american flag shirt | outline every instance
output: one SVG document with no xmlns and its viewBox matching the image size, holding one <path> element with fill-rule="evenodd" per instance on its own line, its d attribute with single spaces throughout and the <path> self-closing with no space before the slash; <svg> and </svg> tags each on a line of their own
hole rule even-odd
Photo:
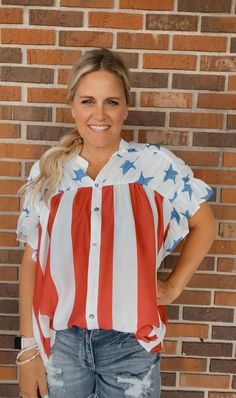
<svg viewBox="0 0 236 398">
<path fill-rule="evenodd" d="M 56 331 L 75 326 L 90 329 L 112 329 L 117 331 L 134 333 L 142 346 L 149 351 L 157 351 L 161 349 L 166 329 L 167 320 L 164 307 L 157 305 L 156 273 L 164 257 L 174 250 L 177 245 L 189 232 L 188 220 L 199 208 L 199 204 L 207 200 L 212 192 L 208 185 L 193 176 L 192 170 L 180 159 L 167 149 L 157 145 L 149 144 L 128 143 L 122 139 L 118 151 L 113 154 L 94 180 L 87 175 L 88 162 L 79 155 L 64 162 L 62 179 L 48 206 L 41 200 L 36 200 L 33 205 L 30 196 L 26 196 L 22 212 L 19 218 L 17 230 L 18 240 L 28 243 L 34 250 L 34 261 L 36 261 L 36 277 L 33 304 L 33 322 L 34 334 L 40 348 L 42 357 L 46 364 L 55 336 Z M 29 181 L 39 174 L 39 161 L 32 166 Z"/>
</svg>

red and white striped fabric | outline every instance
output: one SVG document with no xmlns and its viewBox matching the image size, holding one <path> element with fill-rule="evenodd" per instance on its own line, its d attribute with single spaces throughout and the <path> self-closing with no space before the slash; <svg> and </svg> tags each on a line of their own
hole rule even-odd
<svg viewBox="0 0 236 398">
<path fill-rule="evenodd" d="M 40 345 L 43 358 L 46 363 L 55 335 L 55 331 L 65 329 L 74 325 L 89 329 L 113 329 L 118 331 L 135 333 L 138 340 L 148 351 L 156 351 L 161 349 L 167 322 L 164 307 L 158 306 L 156 290 L 156 272 L 162 260 L 188 232 L 188 219 L 199 208 L 199 204 L 208 198 L 210 190 L 207 185 L 193 177 L 191 170 L 179 159 L 165 149 L 152 145 L 129 144 L 122 140 L 119 151 L 115 153 L 94 181 L 86 174 L 87 162 L 79 156 L 65 163 L 62 181 L 56 193 L 52 196 L 49 209 L 39 200 L 34 209 L 28 197 L 18 223 L 18 235 L 20 240 L 26 241 L 37 251 L 36 260 L 36 278 L 33 308 L 33 317 L 35 337 Z M 30 178 L 34 178 L 38 172 L 36 164 L 32 171 Z"/>
</svg>

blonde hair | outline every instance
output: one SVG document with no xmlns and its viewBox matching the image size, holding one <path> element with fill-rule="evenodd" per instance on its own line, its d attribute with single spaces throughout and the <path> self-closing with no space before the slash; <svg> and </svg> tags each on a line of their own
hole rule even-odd
<svg viewBox="0 0 236 398">
<path fill-rule="evenodd" d="M 51 196 L 55 191 L 62 177 L 63 161 L 70 159 L 75 155 L 80 153 L 83 145 L 83 140 L 76 128 L 75 128 L 73 131 L 63 136 L 55 147 L 51 148 L 44 153 L 40 160 L 40 173 L 36 178 L 30 181 L 21 188 L 19 192 L 23 192 L 30 195 L 32 202 L 36 197 L 40 197 L 47 205 Z M 77 88 L 82 78 L 88 74 L 102 69 L 110 72 L 119 77 L 123 85 L 127 104 L 130 104 L 130 81 L 129 72 L 122 60 L 118 55 L 106 49 L 95 49 L 84 53 L 84 54 L 76 63 L 71 70 L 68 85 L 68 98 L 71 103 L 73 101 Z"/>
</svg>

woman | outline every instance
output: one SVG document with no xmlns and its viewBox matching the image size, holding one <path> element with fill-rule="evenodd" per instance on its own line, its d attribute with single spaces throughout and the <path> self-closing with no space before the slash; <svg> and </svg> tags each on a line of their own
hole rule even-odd
<svg viewBox="0 0 236 398">
<path fill-rule="evenodd" d="M 48 392 L 50 398 L 73 397 L 85 398 L 96 396 L 100 398 L 143 397 L 160 397 L 160 352 L 166 327 L 165 305 L 171 303 L 179 296 L 208 250 L 214 238 L 215 228 L 212 213 L 206 201 L 212 192 L 205 183 L 194 178 L 191 169 L 169 151 L 159 146 L 125 142 L 121 137 L 122 125 L 127 116 L 130 94 L 128 70 L 118 56 L 105 49 L 88 51 L 72 69 L 69 85 L 69 97 L 76 130 L 62 138 L 59 144 L 45 153 L 40 161 L 33 166 L 26 189 L 25 205 L 18 224 L 18 239 L 27 243 L 21 267 L 20 288 L 20 332 L 24 349 L 18 354 L 21 396 L 37 398 L 37 388 L 43 398 Z M 174 269 L 165 281 L 156 280 L 156 272 L 162 260 L 187 235 L 180 257 Z"/>
</svg>

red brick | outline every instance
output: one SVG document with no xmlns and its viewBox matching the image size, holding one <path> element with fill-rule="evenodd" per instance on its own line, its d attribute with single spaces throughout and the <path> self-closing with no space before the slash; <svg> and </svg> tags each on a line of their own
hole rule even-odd
<svg viewBox="0 0 236 398">
<path fill-rule="evenodd" d="M 0 86 L 0 101 L 20 101 L 21 97 L 21 89 L 19 86 L 13 87 L 15 86 Z"/>
<path fill-rule="evenodd" d="M 64 103 L 64 105 L 67 101 L 67 91 L 66 89 L 58 88 L 28 88 L 28 102 L 31 103 Z"/>
<path fill-rule="evenodd" d="M 211 294 L 210 292 L 202 291 L 184 290 L 181 294 L 174 302 L 176 304 L 187 304 L 191 305 L 195 304 L 202 305 L 210 305 L 211 303 Z"/>
<path fill-rule="evenodd" d="M 206 371 L 206 366 L 207 364 L 205 359 L 186 358 L 180 357 L 173 357 L 169 358 L 162 358 L 162 370 L 167 371 L 182 371 L 180 372 L 187 371 L 202 372 Z"/>
<path fill-rule="evenodd" d="M 46 84 L 53 83 L 54 76 L 54 72 L 53 69 L 36 67 L 8 66 L 2 66 L 1 71 L 1 77 L 2 81 L 13 82 L 21 82 L 28 83 L 26 82 L 40 83 L 44 83 Z"/>
<path fill-rule="evenodd" d="M 228 90 L 232 90 L 232 91 L 236 90 L 236 76 L 229 76 L 228 79 Z"/>
<path fill-rule="evenodd" d="M 236 398 L 236 396 L 234 392 L 230 393 L 232 392 L 209 392 L 209 398 Z"/>
<path fill-rule="evenodd" d="M 220 153 L 211 151 L 212 152 L 204 151 L 195 151 L 197 150 L 191 151 L 187 150 L 185 151 L 175 150 L 176 155 L 183 159 L 185 162 L 191 166 L 218 166 L 220 161 Z"/>
<path fill-rule="evenodd" d="M 40 45 L 54 45 L 55 43 L 55 33 L 53 30 L 33 29 L 2 29 L 2 43 L 5 44 L 17 44 Z"/>
<path fill-rule="evenodd" d="M 197 108 L 218 109 L 236 109 L 236 95 L 232 94 L 217 94 L 209 93 L 205 94 L 201 93 L 198 96 Z"/>
<path fill-rule="evenodd" d="M 227 206 L 221 204 L 219 205 L 212 205 L 212 208 L 214 212 L 216 219 L 221 220 L 221 219 L 226 220 L 235 220 L 236 218 L 236 206 L 231 206 L 227 205 Z"/>
<path fill-rule="evenodd" d="M 152 72 L 145 71 L 147 72 L 132 72 L 131 75 L 131 87 L 150 88 L 167 88 L 168 86 L 168 73 Z"/>
<path fill-rule="evenodd" d="M 18 180 L 0 180 L 0 194 L 5 194 L 9 195 L 16 194 L 20 188 L 22 184 L 22 182 Z"/>
<path fill-rule="evenodd" d="M 235 72 L 236 70 L 236 57 L 224 56 L 211 56 L 203 55 L 201 58 L 201 66 L 200 64 L 201 71 L 208 71 L 227 72 Z"/>
<path fill-rule="evenodd" d="M 226 203 L 236 203 L 236 189 L 232 189 L 222 188 L 221 193 L 221 202 Z"/>
<path fill-rule="evenodd" d="M 1 7 L 0 10 L 0 24 L 19 24 L 23 23 L 23 9 L 21 8 L 9 8 Z"/>
<path fill-rule="evenodd" d="M 217 388 L 224 389 L 222 388 L 228 389 L 230 386 L 230 376 L 210 375 L 203 374 L 199 375 L 195 374 L 181 374 L 180 377 L 180 385 L 183 387 L 188 387 L 209 388 Z"/>
<path fill-rule="evenodd" d="M 165 341 L 163 347 L 162 353 L 165 355 L 167 354 L 168 355 L 176 355 L 177 353 L 177 342 L 173 341 Z"/>
<path fill-rule="evenodd" d="M 58 83 L 61 84 L 67 84 L 69 75 L 69 69 L 59 69 L 58 74 Z"/>
<path fill-rule="evenodd" d="M 39 5 L 42 6 L 53 6 L 54 2 L 54 0 L 2 0 L 2 4 L 15 5 L 35 6 Z"/>
<path fill-rule="evenodd" d="M 236 243 L 235 241 L 223 240 L 215 240 L 209 252 L 210 253 L 225 255 L 227 254 L 230 255 L 235 255 L 236 253 Z"/>
<path fill-rule="evenodd" d="M 194 172 L 195 177 L 201 179 L 207 183 L 209 184 L 218 185 L 218 184 L 223 185 L 221 184 L 234 185 L 235 183 L 236 175 L 236 171 L 223 170 L 217 169 L 204 169 L 206 170 L 200 169 L 195 169 Z"/>
<path fill-rule="evenodd" d="M 114 4 L 114 0 L 61 0 L 60 3 L 61 6 L 70 7 L 90 8 L 113 8 Z"/>
<path fill-rule="evenodd" d="M 17 379 L 17 368 L 15 367 L 0 367 L 0 380 L 5 380 L 9 381 L 10 380 L 12 381 Z"/>
<path fill-rule="evenodd" d="M 222 223 L 221 222 L 220 227 L 219 235 L 223 237 L 224 238 L 236 238 L 236 222 L 235 224 L 231 223 Z"/>
<path fill-rule="evenodd" d="M 5 232 L 0 232 L 0 246 L 13 246 L 13 247 L 18 245 L 18 243 L 16 241 L 16 235 L 15 233 Z"/>
<path fill-rule="evenodd" d="M 169 323 L 167 330 L 166 338 L 167 337 L 189 337 L 204 338 L 202 339 L 208 338 L 209 328 L 209 326 L 205 324 L 196 323 Z"/>
<path fill-rule="evenodd" d="M 161 131 L 154 129 L 156 130 L 139 130 L 138 138 L 138 142 L 145 143 L 155 144 L 168 145 L 188 145 L 189 137 L 189 136 L 188 132 L 172 131 L 165 131 L 161 130 Z"/>
<path fill-rule="evenodd" d="M 179 89 L 198 90 L 219 91 L 223 91 L 225 87 L 225 76 L 216 75 L 190 74 L 174 74 L 172 80 L 172 88 Z"/>
<path fill-rule="evenodd" d="M 231 11 L 231 0 L 206 0 L 208 1 L 200 0 L 179 0 L 178 3 L 178 11 L 204 13 L 226 13 Z"/>
<path fill-rule="evenodd" d="M 210 372 L 217 373 L 223 373 L 236 374 L 236 363 L 235 358 L 233 359 L 212 359 L 211 361 L 210 368 Z"/>
<path fill-rule="evenodd" d="M 28 159 L 39 159 L 44 152 L 48 149 L 49 149 L 49 146 L 43 145 L 20 144 L 10 144 L 2 143 L 0 149 L 0 157 L 7 158 Z"/>
<path fill-rule="evenodd" d="M 223 156 L 223 165 L 226 167 L 236 167 L 236 153 L 234 152 L 225 152 Z"/>
<path fill-rule="evenodd" d="M 0 277 L 1 281 L 17 281 L 18 279 L 18 268 L 15 266 L 1 266 L 0 269 Z"/>
<path fill-rule="evenodd" d="M 3 63 L 21 63 L 22 59 L 22 52 L 20 48 L 15 48 L 3 47 L 1 48 L 0 49 L 0 62 Z"/>
<path fill-rule="evenodd" d="M 217 305 L 230 307 L 235 307 L 236 305 L 236 292 L 215 292 L 215 297 L 214 304 Z"/>
<path fill-rule="evenodd" d="M 19 211 L 20 209 L 20 199 L 15 197 L 0 197 L 0 211 L 4 211 L 11 212 Z"/>
<path fill-rule="evenodd" d="M 0 175 L 3 176 L 12 176 L 16 177 L 20 176 L 21 170 L 21 166 L 20 162 L 16 162 L 0 161 Z"/>
<path fill-rule="evenodd" d="M 74 123 L 74 120 L 71 113 L 71 109 L 69 108 L 57 108 L 56 111 L 56 122 L 61 123 Z"/>
<path fill-rule="evenodd" d="M 60 31 L 59 34 L 59 45 L 64 46 L 76 46 L 97 47 L 103 47 L 107 48 L 112 46 L 112 41 L 113 37 L 112 33 L 108 32 L 104 32 L 84 31 Z"/>
<path fill-rule="evenodd" d="M 41 107 L 19 106 L 10 106 L 12 105 L 5 106 L 5 105 L 0 107 L 0 118 L 4 120 L 17 120 L 38 121 L 51 121 L 52 117 L 52 109 L 47 107 Z"/>
<path fill-rule="evenodd" d="M 217 264 L 217 271 L 219 272 L 236 273 L 236 258 L 219 258 Z"/>
<path fill-rule="evenodd" d="M 218 52 L 224 52 L 226 51 L 227 41 L 227 37 L 221 37 L 193 35 L 175 35 L 173 38 L 173 50 L 183 51 L 187 51 Z"/>
<path fill-rule="evenodd" d="M 28 64 L 51 65 L 72 65 L 77 61 L 81 54 L 81 51 L 60 50 L 56 49 L 45 50 L 41 49 L 28 49 L 27 56 L 27 62 Z"/>
<path fill-rule="evenodd" d="M 143 14 L 131 13 L 106 12 L 90 12 L 89 15 L 88 26 L 91 27 L 112 28 L 119 29 L 142 29 L 143 23 Z"/>
<path fill-rule="evenodd" d="M 71 11 L 49 10 L 32 9 L 30 12 L 29 19 L 29 23 L 33 25 L 54 26 L 58 26 L 62 27 L 66 26 L 71 27 L 81 27 L 83 23 L 83 13 L 81 12 Z"/>
<path fill-rule="evenodd" d="M 198 308 L 200 307 L 194 307 L 190 306 L 188 307 L 184 307 L 183 312 L 183 319 L 188 321 L 201 322 L 220 322 L 228 322 L 233 323 L 234 316 L 233 309 L 220 308 L 214 307 L 215 308 L 207 307 L 201 307 L 201 309 Z"/>
<path fill-rule="evenodd" d="M 173 127 L 196 128 L 200 128 L 217 129 L 222 128 L 223 122 L 223 117 L 221 114 L 215 113 L 203 113 L 187 112 L 189 113 L 183 112 L 172 112 L 170 115 L 170 126 Z"/>
<path fill-rule="evenodd" d="M 18 216 L 14 215 L 1 215 L 0 220 L 0 228 L 5 229 L 15 229 L 17 224 L 18 218 Z"/>
<path fill-rule="evenodd" d="M 199 342 L 189 341 L 190 342 L 183 341 L 182 346 L 182 353 L 187 356 L 209 357 L 232 357 L 233 345 L 232 343 L 224 343 L 218 342 L 214 343 L 205 341 L 204 340 Z"/>
<path fill-rule="evenodd" d="M 236 129 L 236 115 L 234 114 L 228 114 L 227 117 L 227 129 L 234 129 L 232 130 Z"/>
<path fill-rule="evenodd" d="M 130 110 L 127 118 L 125 122 L 125 125 L 138 126 L 157 126 L 164 127 L 165 123 L 165 112 L 155 111 L 144 111 Z"/>
<path fill-rule="evenodd" d="M 19 138 L 20 136 L 20 126 L 19 124 L 1 123 L 0 124 L 0 137 L 3 138 Z"/>
<path fill-rule="evenodd" d="M 216 133 L 210 132 L 194 132 L 193 135 L 193 145 L 197 146 L 206 147 L 235 147 L 235 143 L 236 135 L 235 133 L 226 133 L 223 131 L 221 132 Z"/>
<path fill-rule="evenodd" d="M 150 107 L 175 108 L 191 108 L 192 106 L 192 94 L 188 93 L 168 92 L 142 92 L 141 95 L 141 106 L 146 107 Z"/>
<path fill-rule="evenodd" d="M 153 54 L 144 54 L 143 57 L 143 67 L 148 69 L 152 68 L 153 69 L 171 69 L 176 70 L 174 69 L 183 70 L 194 70 L 196 67 L 196 60 L 197 60 L 196 56 L 191 55 L 175 54 L 155 54 L 151 53 Z"/>
<path fill-rule="evenodd" d="M 37 140 L 58 141 L 62 136 L 71 131 L 70 127 L 57 126 L 43 125 L 28 125 L 27 128 L 26 138 L 30 140 Z"/>
<path fill-rule="evenodd" d="M 181 15 L 161 14 L 147 14 L 146 21 L 146 29 L 155 30 L 181 31 L 197 31 L 198 19 L 196 16 L 188 15 Z"/>
<path fill-rule="evenodd" d="M 201 31 L 204 32 L 214 32 L 219 33 L 223 32 L 230 33 L 236 33 L 236 17 L 230 16 L 223 16 L 215 17 L 209 16 L 211 17 L 203 17 L 202 20 Z"/>
<path fill-rule="evenodd" d="M 118 32 L 117 35 L 117 48 L 126 48 L 139 49 L 162 50 L 167 50 L 168 48 L 168 44 L 169 36 L 165 34 L 160 34 L 140 33 L 136 33 Z"/>
<path fill-rule="evenodd" d="M 173 0 L 159 0 L 158 2 L 155 0 L 147 0 L 149 1 L 143 0 L 120 0 L 120 8 L 135 9 L 135 10 L 139 9 L 148 10 L 157 10 L 164 11 L 173 10 L 174 6 L 174 4 Z"/>
<path fill-rule="evenodd" d="M 228 275 L 208 274 L 209 275 L 202 273 L 195 273 L 195 274 L 187 286 L 195 288 L 216 289 L 225 289 L 226 285 L 228 290 L 234 290 L 236 281 L 236 276 Z M 226 241 L 216 241 L 217 245 L 219 242 L 223 244 Z"/>
</svg>

